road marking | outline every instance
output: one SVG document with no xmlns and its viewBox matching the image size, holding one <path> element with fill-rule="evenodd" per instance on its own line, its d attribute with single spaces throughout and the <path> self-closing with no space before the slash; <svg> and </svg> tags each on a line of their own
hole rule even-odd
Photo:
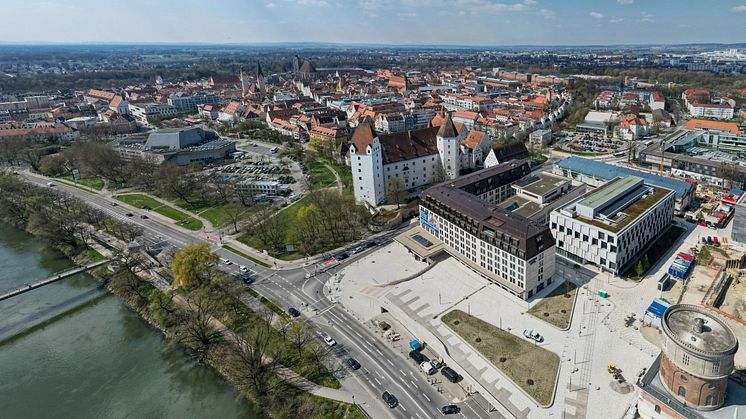
<svg viewBox="0 0 746 419">
<path fill-rule="evenodd" d="M 363 338 L 363 336 L 357 332 L 358 331 L 353 330 L 353 334 L 354 332 L 358 337 Z"/>
<path fill-rule="evenodd" d="M 380 385 L 382 385 L 381 381 L 376 377 L 374 377 L 375 381 Z"/>
<path fill-rule="evenodd" d="M 379 354 L 379 355 L 383 356 L 383 354 L 377 347 L 375 348 L 374 348 Z"/>
<path fill-rule="evenodd" d="M 419 388 L 414 381 L 410 380 L 410 381 L 415 388 L 419 389 Z"/>
<path fill-rule="evenodd" d="M 384 378 L 382 374 L 378 371 L 377 370 L 375 371 L 377 375 L 378 374 L 381 378 Z"/>
<path fill-rule="evenodd" d="M 431 402 L 431 399 L 424 393 L 421 394 L 425 397 L 426 400 L 427 398 L 428 402 Z"/>
<path fill-rule="evenodd" d="M 394 365 L 391 361 L 387 359 L 386 361 L 393 367 Z"/>
<path fill-rule="evenodd" d="M 402 405 L 400 403 L 400 408 L 401 406 L 402 410 L 406 412 L 406 408 Z"/>
<path fill-rule="evenodd" d="M 399 370 L 402 374 L 402 375 L 406 376 L 405 372 L 403 370 L 399 369 Z"/>
<path fill-rule="evenodd" d="M 417 411 L 416 413 L 415 411 L 415 415 L 420 419 L 422 419 L 422 418 Z"/>
</svg>

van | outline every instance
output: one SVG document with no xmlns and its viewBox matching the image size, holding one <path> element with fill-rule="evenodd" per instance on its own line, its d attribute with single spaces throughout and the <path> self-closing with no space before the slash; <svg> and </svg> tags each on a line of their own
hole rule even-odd
<svg viewBox="0 0 746 419">
<path fill-rule="evenodd" d="M 458 381 L 460 377 L 458 373 L 457 373 L 452 369 L 448 367 L 445 367 L 441 369 L 441 374 L 447 379 L 451 382 L 454 383 L 458 382 Z"/>
</svg>

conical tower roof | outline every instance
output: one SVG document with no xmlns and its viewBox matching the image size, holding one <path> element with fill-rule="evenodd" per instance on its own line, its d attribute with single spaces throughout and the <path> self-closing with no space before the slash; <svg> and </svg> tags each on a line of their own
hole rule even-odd
<svg viewBox="0 0 746 419">
<path fill-rule="evenodd" d="M 458 136 L 457 130 L 451 118 L 451 114 L 448 114 L 440 127 L 439 132 L 438 130 L 437 136 L 445 138 L 453 138 Z"/>
</svg>

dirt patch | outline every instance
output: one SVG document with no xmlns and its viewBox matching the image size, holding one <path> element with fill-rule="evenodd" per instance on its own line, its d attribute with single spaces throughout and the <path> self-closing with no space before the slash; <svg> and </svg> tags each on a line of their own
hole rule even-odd
<svg viewBox="0 0 746 419">
<path fill-rule="evenodd" d="M 510 333 L 459 310 L 453 310 L 442 317 L 442 321 L 466 342 L 479 352 L 495 366 L 541 405 L 546 405 L 551 402 L 555 387 L 560 360 L 556 354 Z"/>
<path fill-rule="evenodd" d="M 572 309 L 576 299 L 577 288 L 576 285 L 570 282 L 565 282 L 559 286 L 528 311 L 528 313 L 562 330 L 567 329 L 570 325 L 572 313 Z"/>
</svg>

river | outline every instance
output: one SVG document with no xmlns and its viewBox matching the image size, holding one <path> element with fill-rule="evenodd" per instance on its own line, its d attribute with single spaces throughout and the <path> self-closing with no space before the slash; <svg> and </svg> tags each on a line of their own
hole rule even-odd
<svg viewBox="0 0 746 419">
<path fill-rule="evenodd" d="M 209 368 L 198 365 L 180 349 L 165 343 L 160 333 L 143 321 L 116 297 L 99 288 L 97 283 L 88 274 L 81 274 L 0 303 L 0 417 L 5 419 L 64 418 L 86 419 L 123 418 L 256 418 L 249 404 Z M 45 248 L 33 237 L 21 231 L 0 225 L 0 290 L 11 289 L 42 278 L 71 266 L 71 262 L 59 253 Z"/>
</svg>

